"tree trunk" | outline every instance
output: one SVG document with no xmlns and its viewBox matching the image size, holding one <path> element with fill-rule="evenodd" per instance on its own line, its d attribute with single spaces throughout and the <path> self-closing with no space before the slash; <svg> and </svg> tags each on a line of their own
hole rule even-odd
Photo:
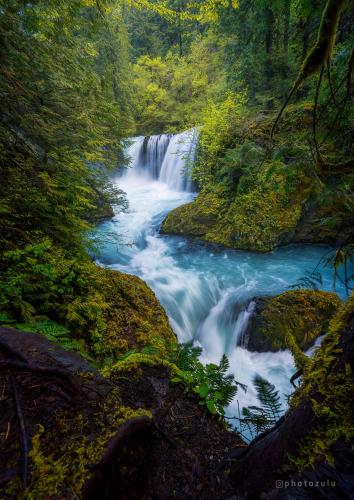
<svg viewBox="0 0 354 500">
<path fill-rule="evenodd" d="M 273 48 L 273 43 L 274 29 L 275 19 L 274 14 L 271 8 L 267 6 L 264 11 L 266 28 L 265 37 L 265 47 L 266 51 L 265 64 L 265 75 L 267 91 L 271 89 L 271 81 L 273 77 L 273 60 L 272 56 Z"/>
</svg>

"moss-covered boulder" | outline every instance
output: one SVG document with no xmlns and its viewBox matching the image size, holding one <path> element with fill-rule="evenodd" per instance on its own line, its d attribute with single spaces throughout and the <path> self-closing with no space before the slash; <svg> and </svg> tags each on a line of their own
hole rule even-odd
<svg viewBox="0 0 354 500">
<path fill-rule="evenodd" d="M 341 302 L 336 294 L 327 292 L 311 290 L 292 290 L 273 297 L 255 298 L 255 309 L 250 321 L 245 337 L 246 341 L 245 346 L 248 350 L 260 352 L 281 350 L 289 347 L 289 340 L 294 339 L 298 347 L 305 351 L 311 346 L 317 337 L 327 332 L 329 322 L 340 306 Z"/>
<path fill-rule="evenodd" d="M 291 241 L 303 214 L 303 207 L 312 189 L 310 179 L 300 169 L 288 166 L 280 160 L 272 160 L 263 165 L 259 172 L 242 176 L 235 193 L 231 193 L 221 186 L 216 184 L 204 189 L 193 202 L 177 208 L 169 213 L 162 226 L 162 232 L 177 234 L 181 233 L 201 237 L 205 240 L 234 248 L 265 252 L 269 251 L 280 245 Z"/>
<path fill-rule="evenodd" d="M 223 190 L 215 186 L 215 189 L 207 189 L 200 193 L 195 201 L 178 207 L 169 213 L 163 223 L 161 230 L 162 233 L 182 234 L 186 234 L 194 236 L 202 237 L 207 240 L 211 240 L 210 232 L 218 226 L 220 214 L 226 207 L 225 199 L 223 196 Z"/>
<path fill-rule="evenodd" d="M 101 337 L 96 344 L 96 350 L 100 348 L 114 357 L 132 348 L 154 345 L 163 348 L 163 341 L 176 343 L 176 337 L 169 323 L 166 313 L 153 292 L 143 280 L 135 276 L 107 269 L 99 269 L 100 276 L 99 280 L 101 293 L 105 304 Z"/>
</svg>

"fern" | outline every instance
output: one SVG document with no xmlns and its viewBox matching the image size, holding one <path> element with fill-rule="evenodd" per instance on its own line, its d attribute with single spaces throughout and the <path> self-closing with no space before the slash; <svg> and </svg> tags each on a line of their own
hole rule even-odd
<svg viewBox="0 0 354 500">
<path fill-rule="evenodd" d="M 6 312 L 0 312 L 0 325 L 6 325 L 11 324 L 16 322 L 16 320 L 14 320 L 9 317 Z"/>
<path fill-rule="evenodd" d="M 193 346 L 193 342 L 187 342 L 189 343 L 173 345 L 168 346 L 169 350 L 169 360 L 173 363 L 179 368 L 184 371 L 193 370 L 195 366 L 199 363 L 199 357 L 202 352 L 202 348 Z"/>
<path fill-rule="evenodd" d="M 241 421 L 243 426 L 247 427 L 251 435 L 252 436 L 256 435 L 266 430 L 269 426 L 269 422 L 262 408 L 255 406 L 249 406 L 251 407 L 243 408 L 242 412 L 243 418 Z"/>
<path fill-rule="evenodd" d="M 243 408 L 241 418 L 235 418 L 239 423 L 239 430 L 242 436 L 246 428 L 252 437 L 253 437 L 270 428 L 275 424 L 280 417 L 282 412 L 282 405 L 280 401 L 279 393 L 271 383 L 257 374 L 254 378 L 253 383 L 256 389 L 260 406 L 251 406 Z"/>
<path fill-rule="evenodd" d="M 227 373 L 229 368 L 229 363 L 225 354 L 218 365 L 211 363 L 204 366 L 199 359 L 202 349 L 198 347 L 194 347 L 191 342 L 186 344 L 175 346 L 172 350 L 169 357 L 169 361 L 175 364 L 180 370 L 179 375 L 172 379 L 173 382 L 181 382 L 187 387 L 192 389 L 201 399 L 200 404 L 206 405 L 209 411 L 214 414 L 224 415 L 225 407 L 231 403 L 238 390 L 238 386 L 244 387 L 243 385 L 234 380 L 234 376 Z"/>
<path fill-rule="evenodd" d="M 254 378 L 254 384 L 256 388 L 257 392 L 257 396 L 262 406 L 263 411 L 267 417 L 270 424 L 272 425 L 280 418 L 282 405 L 281 405 L 279 393 L 271 383 L 257 374 Z"/>
<path fill-rule="evenodd" d="M 45 320 L 40 320 L 34 323 L 21 323 L 16 324 L 16 327 L 24 331 L 42 334 L 49 340 L 56 342 L 61 345 L 64 349 L 77 351 L 85 357 L 89 357 L 83 342 L 75 339 L 71 337 L 68 329 L 64 326 L 59 324 L 54 321 L 47 319 L 43 319 Z"/>
<path fill-rule="evenodd" d="M 298 279 L 295 283 L 287 288 L 292 289 L 301 289 L 305 288 L 313 290 L 318 290 L 319 288 L 323 283 L 322 278 L 322 274 L 315 270 L 311 272 L 306 272 L 304 276 Z"/>
</svg>

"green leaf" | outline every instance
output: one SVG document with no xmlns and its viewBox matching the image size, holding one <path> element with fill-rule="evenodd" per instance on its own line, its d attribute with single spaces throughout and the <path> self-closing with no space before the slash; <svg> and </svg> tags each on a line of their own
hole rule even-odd
<svg viewBox="0 0 354 500">
<path fill-rule="evenodd" d="M 206 404 L 208 409 L 212 414 L 216 414 L 217 413 L 217 409 L 214 402 L 211 400 L 207 401 Z"/>
<path fill-rule="evenodd" d="M 210 387 L 206 384 L 204 384 L 200 386 L 196 389 L 200 397 L 204 399 L 208 396 L 210 389 Z"/>
</svg>

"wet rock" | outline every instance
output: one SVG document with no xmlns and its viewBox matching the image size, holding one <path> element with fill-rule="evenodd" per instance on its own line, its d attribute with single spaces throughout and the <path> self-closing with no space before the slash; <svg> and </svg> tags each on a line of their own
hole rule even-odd
<svg viewBox="0 0 354 500">
<path fill-rule="evenodd" d="M 257 297 L 253 299 L 254 305 L 254 310 L 243 336 L 243 346 L 250 351 L 263 352 L 270 351 L 274 352 L 288 347 L 287 337 L 291 335 L 302 350 L 307 350 L 315 341 L 318 337 L 325 334 L 330 320 L 341 304 L 339 297 L 333 293 L 311 290 L 291 290 L 273 297 Z"/>
</svg>

